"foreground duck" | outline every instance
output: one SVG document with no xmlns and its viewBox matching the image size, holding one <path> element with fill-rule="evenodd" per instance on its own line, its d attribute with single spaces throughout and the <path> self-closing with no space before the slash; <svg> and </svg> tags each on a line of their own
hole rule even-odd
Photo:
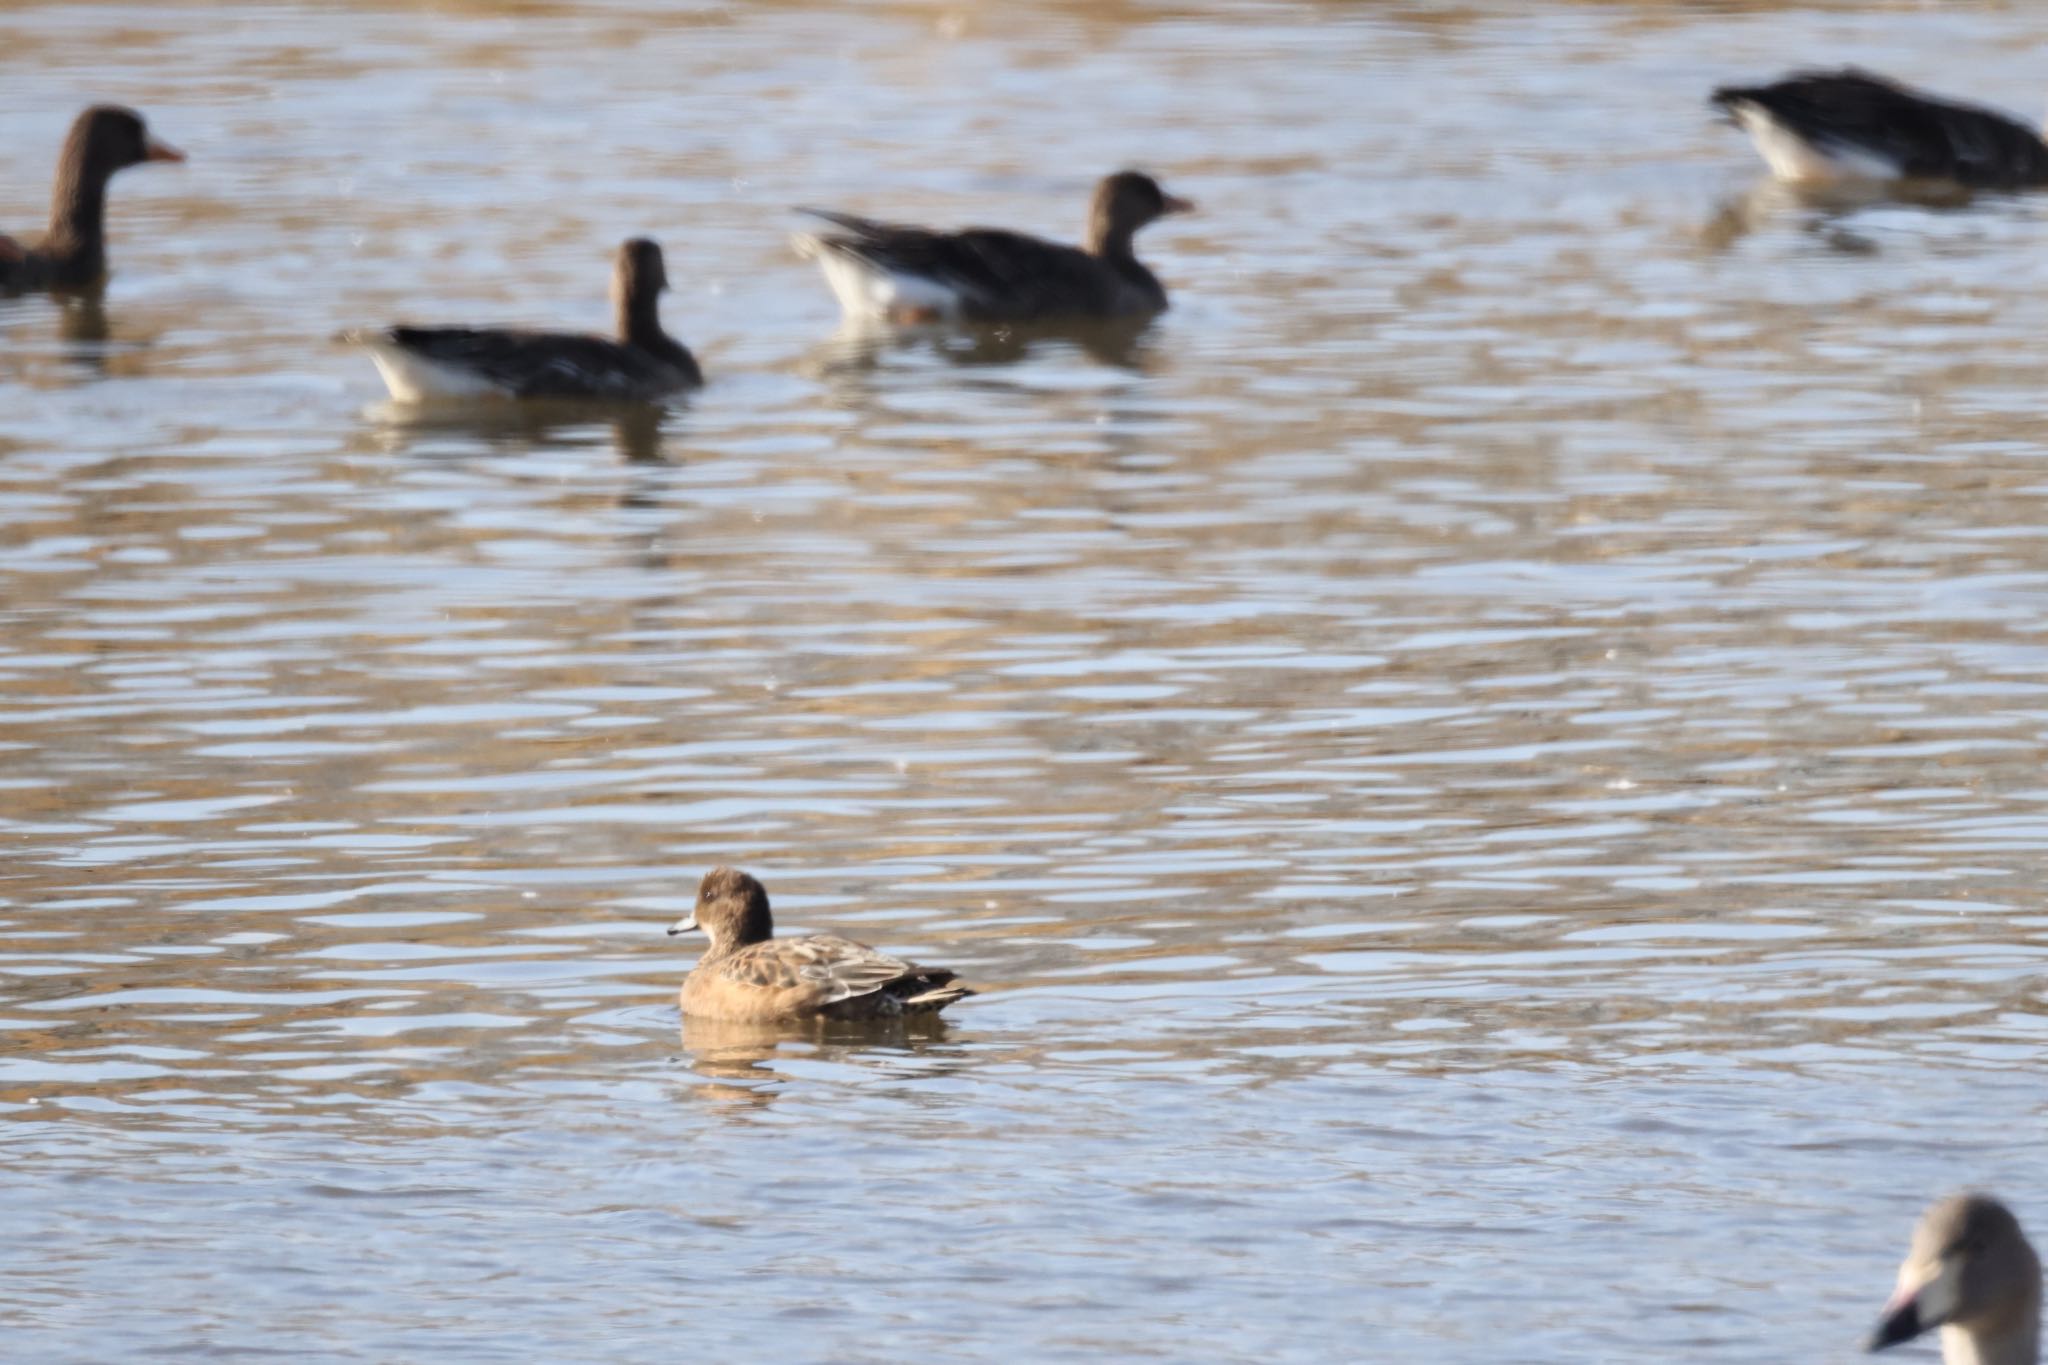
<svg viewBox="0 0 2048 1365">
<path fill-rule="evenodd" d="M 131 109 L 103 104 L 86 109 L 75 119 L 59 154 L 49 229 L 33 246 L 0 235 L 0 292 L 53 291 L 88 291 L 103 283 L 107 273 L 105 237 L 105 203 L 108 180 L 121 169 L 149 162 L 182 162 L 184 154 L 151 136 L 141 116 Z"/>
<path fill-rule="evenodd" d="M 395 400 L 412 403 L 475 398 L 562 399 L 657 402 L 702 384 L 701 371 L 691 352 L 664 332 L 658 317 L 658 297 L 668 286 L 661 249 L 651 240 L 630 238 L 618 249 L 612 284 L 618 340 L 589 335 L 459 327 L 424 328 L 400 326 L 381 331 L 348 333 L 344 338 L 366 348 Z"/>
<path fill-rule="evenodd" d="M 816 258 L 848 319 L 906 324 L 946 321 L 990 323 L 1108 320 L 1150 317 L 1168 307 L 1166 289 L 1134 255 L 1134 234 L 1161 217 L 1193 210 L 1191 202 L 1167 194 L 1151 176 L 1127 169 L 1101 180 L 1093 196 L 1086 239 L 1078 248 L 1002 229 L 975 228 L 950 232 L 879 222 L 835 211 L 800 210 L 834 224 L 841 231 L 796 238 L 799 253 Z"/>
<path fill-rule="evenodd" d="M 2000 1201 L 1981 1194 L 1966 1194 L 1939 1201 L 1923 1215 L 1898 1276 L 1897 1289 L 1868 1345 L 1875 1352 L 1939 1328 L 1945 1365 L 2037 1365 L 2042 1288 L 2041 1265 L 2013 1215 Z"/>
<path fill-rule="evenodd" d="M 671 936 L 699 930 L 709 944 L 680 990 L 680 1008 L 685 1015 L 747 1024 L 807 1019 L 876 1020 L 936 1012 L 973 992 L 955 983 L 954 971 L 912 965 L 854 941 L 828 934 L 775 940 L 767 892 L 755 878 L 736 869 L 720 866 L 703 877 L 693 912 L 668 930 Z"/>
<path fill-rule="evenodd" d="M 1907 181 L 1948 183 L 1970 188 L 2015 189 L 2048 185 L 2048 146 L 2037 131 L 1996 111 L 1936 98 L 1851 67 L 1835 71 L 1803 71 L 1766 86 L 1717 88 L 1710 100 L 1748 133 L 1773 174 L 1781 180 L 1806 184 Z"/>
</svg>

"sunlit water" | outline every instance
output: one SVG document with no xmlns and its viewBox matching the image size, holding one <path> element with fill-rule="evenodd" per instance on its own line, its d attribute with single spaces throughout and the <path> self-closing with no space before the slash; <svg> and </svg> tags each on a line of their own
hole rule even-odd
<svg viewBox="0 0 2048 1365">
<path fill-rule="evenodd" d="M 1702 106 L 1712 83 L 1848 59 L 2031 112 L 2048 14 L 1908 8 L 1734 14 L 1677 6 L 810 5 L 676 8 L 625 3 L 356 7 L 0 6 L 0 228 L 34 228 L 63 124 L 89 98 L 134 102 L 192 161 L 121 176 L 104 313 L 0 301 L 0 1113 L 0 1310 L 12 1359 L 648 1360 L 1847 1361 L 1925 1199 L 1967 1182 L 2002 1190 L 2047 1231 L 2041 1089 L 2048 826 L 2048 200 L 1818 214 L 1750 192 L 1758 163 Z M 1091 179 L 1134 162 L 1204 209 L 1142 239 L 1177 303 L 1133 352 L 834 346 L 831 297 L 784 243 L 794 203 L 1075 234 Z M 402 421 L 337 329 L 400 320 L 603 325 L 609 249 L 643 231 L 669 249 L 671 327 L 700 350 L 712 387 L 658 424 Z M 673 991 L 688 960 L 660 931 L 718 860 L 762 874 L 788 929 L 831 929 L 958 969 L 981 989 L 937 1035 L 801 1041 L 677 1027 Z"/>
</svg>

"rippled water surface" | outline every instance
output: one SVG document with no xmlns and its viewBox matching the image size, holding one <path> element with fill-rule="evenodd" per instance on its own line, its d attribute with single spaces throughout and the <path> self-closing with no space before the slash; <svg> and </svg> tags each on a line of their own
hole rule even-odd
<svg viewBox="0 0 2048 1365">
<path fill-rule="evenodd" d="M 1755 190 L 1756 158 L 1702 107 L 1713 83 L 1846 59 L 2032 112 L 2048 14 L 2021 7 L 1717 8 L 1667 5 L 549 4 L 0 6 L 0 228 L 34 227 L 65 122 L 91 98 L 131 101 L 192 159 L 119 178 L 104 307 L 0 300 L 0 1315 L 22 1360 L 259 1356 L 370 1360 L 1849 1360 L 1926 1198 L 1979 1182 L 2048 1229 L 2041 1134 L 2048 827 L 2048 200 L 1823 212 Z M 1135 162 L 1203 206 L 1142 239 L 1177 305 L 1132 348 L 835 340 L 832 299 L 785 243 L 793 203 L 1074 233 L 1093 177 Z M 644 231 L 670 251 L 668 318 L 713 376 L 701 399 L 664 417 L 413 421 L 333 332 L 397 319 L 603 325 L 609 249 Z M 673 992 L 688 960 L 661 931 L 716 861 L 759 872 L 787 929 L 833 930 L 958 969 L 983 991 L 928 1036 L 773 1037 L 678 1025 Z"/>
</svg>

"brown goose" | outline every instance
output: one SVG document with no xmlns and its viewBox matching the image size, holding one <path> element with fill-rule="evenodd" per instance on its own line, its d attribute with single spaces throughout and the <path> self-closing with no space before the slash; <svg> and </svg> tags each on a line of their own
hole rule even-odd
<svg viewBox="0 0 2048 1365">
<path fill-rule="evenodd" d="M 184 154 L 150 136 L 140 115 L 124 107 L 103 105 L 88 108 L 76 118 L 60 152 L 48 232 L 31 246 L 0 235 L 0 292 L 91 290 L 103 282 L 107 273 L 104 225 L 107 182 L 120 169 L 150 161 L 182 162 Z"/>
<path fill-rule="evenodd" d="M 804 1019 L 873 1020 L 936 1012 L 973 992 L 957 983 L 951 970 L 917 966 L 886 955 L 866 945 L 830 934 L 774 939 L 768 894 L 754 877 L 731 867 L 718 867 L 703 877 L 694 910 L 667 931 L 672 936 L 700 930 L 709 940 L 705 953 L 684 980 L 679 999 L 683 1014 L 745 1023 Z"/>
<path fill-rule="evenodd" d="M 1191 202 L 1167 194 L 1149 175 L 1125 170 L 1101 180 L 1094 193 L 1085 243 L 1077 248 L 1001 229 L 973 228 L 951 233 L 885 223 L 828 210 L 799 210 L 834 224 L 840 232 L 797 237 L 798 252 L 817 259 L 847 318 L 903 324 L 940 321 L 1001 322 L 1143 318 L 1168 307 L 1165 287 L 1133 254 L 1134 234 L 1162 216 L 1192 211 Z"/>
<path fill-rule="evenodd" d="M 1939 1328 L 1945 1365 L 2037 1365 L 2042 1279 L 2041 1265 L 2013 1214 L 2000 1201 L 1982 1194 L 1964 1194 L 1939 1201 L 1922 1217 L 1899 1273 L 1897 1287 L 1868 1345 L 1875 1352 Z"/>
<path fill-rule="evenodd" d="M 702 384 L 701 370 L 690 352 L 661 329 L 657 297 L 669 286 L 660 247 L 647 239 L 630 239 L 618 248 L 612 286 L 618 333 L 617 341 L 597 336 L 494 329 L 401 327 L 346 333 L 344 339 L 366 347 L 393 397 L 401 402 L 486 398 L 658 401 Z"/>
<path fill-rule="evenodd" d="M 1849 181 L 1920 181 L 1948 183 L 1972 188 L 2015 189 L 2048 185 L 2048 146 L 2037 131 L 1993 110 L 1931 97 L 1870 73 L 1846 67 L 1837 71 L 1802 71 L 1767 86 L 1718 88 L 1710 100 L 1748 133 L 1777 179 L 1810 184 Z"/>
</svg>

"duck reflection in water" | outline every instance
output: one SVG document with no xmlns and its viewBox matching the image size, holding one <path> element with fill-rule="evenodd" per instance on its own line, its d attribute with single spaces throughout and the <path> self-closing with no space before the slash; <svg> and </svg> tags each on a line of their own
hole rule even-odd
<svg viewBox="0 0 2048 1365">
<path fill-rule="evenodd" d="M 163 334 L 176 324 L 165 313 L 126 305 L 109 314 L 102 289 L 17 299 L 0 295 L 0 374 L 33 388 L 61 387 L 83 381 L 145 377 L 153 373 L 156 347 Z"/>
<path fill-rule="evenodd" d="M 110 339 L 111 331 L 101 292 L 96 291 L 67 297 L 59 314 L 59 335 L 67 344 L 96 347 Z M 99 359 L 96 349 L 92 354 Z"/>
<path fill-rule="evenodd" d="M 1152 318 L 1129 320 L 1021 323 L 968 326 L 936 324 L 896 326 L 851 321 L 811 351 L 814 370 L 825 376 L 863 373 L 878 370 L 891 353 L 924 352 L 949 365 L 964 368 L 998 367 L 1017 363 L 1037 355 L 1069 347 L 1096 363 L 1140 374 L 1150 371 L 1156 362 Z"/>
<path fill-rule="evenodd" d="M 448 445 L 448 441 L 481 443 L 492 454 L 525 454 L 538 449 L 580 445 L 588 431 L 608 429 L 614 450 L 628 464 L 666 464 L 662 429 L 669 410 L 659 406 L 566 400 L 502 404 L 432 404 L 389 402 L 373 405 L 365 414 L 379 425 L 380 444 L 388 451 L 429 455 L 473 455 L 477 451 Z"/>
<path fill-rule="evenodd" d="M 696 1073 L 718 1083 L 718 1094 L 760 1102 L 773 1094 L 765 1087 L 783 1080 L 773 1064 L 778 1056 L 790 1055 L 884 1068 L 892 1057 L 909 1057 L 946 1040 L 949 1026 L 936 1012 L 894 1018 L 851 1022 L 818 1018 L 777 1021 L 738 1021 L 683 1014 L 679 1037 Z M 928 1061 L 921 1060 L 915 1069 L 902 1072 L 903 1079 L 929 1078 L 936 1073 Z"/>
<path fill-rule="evenodd" d="M 1973 201 L 1970 190 L 1937 184 L 1923 186 L 1856 183 L 1811 186 L 1764 178 L 1721 202 L 1700 230 L 1699 241 L 1711 250 L 1724 250 L 1771 223 L 1789 218 L 1827 249 L 1848 256 L 1873 255 L 1879 248 L 1875 238 L 1848 225 L 1856 214 L 1873 207 L 1901 204 L 1935 210 L 1964 209 Z"/>
</svg>

